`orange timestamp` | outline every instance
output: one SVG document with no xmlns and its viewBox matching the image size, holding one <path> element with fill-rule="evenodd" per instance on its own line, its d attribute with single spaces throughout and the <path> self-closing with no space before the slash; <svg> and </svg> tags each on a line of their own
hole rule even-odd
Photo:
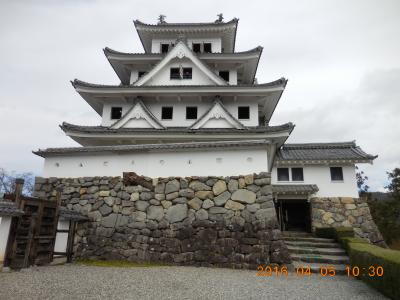
<svg viewBox="0 0 400 300">
<path fill-rule="evenodd" d="M 293 274 L 299 277 L 305 277 L 310 276 L 314 274 L 319 275 L 323 277 L 332 277 L 343 273 L 349 277 L 369 276 L 370 277 L 382 277 L 384 273 L 383 267 L 381 266 L 357 267 L 359 266 L 346 266 L 344 270 L 343 269 L 337 270 L 334 266 L 321 266 L 318 271 L 312 270 L 310 266 L 298 266 L 294 268 Z M 289 273 L 287 267 L 284 265 L 280 266 L 276 265 L 264 265 L 266 266 L 259 265 L 257 269 L 258 269 L 256 276 L 284 276 L 288 277 Z"/>
</svg>

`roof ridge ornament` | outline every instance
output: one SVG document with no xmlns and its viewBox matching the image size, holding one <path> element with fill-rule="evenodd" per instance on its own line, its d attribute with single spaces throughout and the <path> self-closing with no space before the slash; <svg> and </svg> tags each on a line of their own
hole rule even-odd
<svg viewBox="0 0 400 300">
<path fill-rule="evenodd" d="M 215 20 L 215 23 L 223 23 L 223 18 L 224 20 L 223 13 L 218 13 L 220 14 L 217 14 L 218 19 Z"/>
<path fill-rule="evenodd" d="M 166 16 L 162 14 L 160 14 L 157 20 L 158 20 L 158 23 L 156 24 L 160 25 L 168 23 L 165 21 Z"/>
</svg>

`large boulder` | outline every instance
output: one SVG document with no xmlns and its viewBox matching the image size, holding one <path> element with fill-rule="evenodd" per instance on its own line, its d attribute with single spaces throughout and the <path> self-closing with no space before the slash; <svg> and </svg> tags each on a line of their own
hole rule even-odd
<svg viewBox="0 0 400 300">
<path fill-rule="evenodd" d="M 218 206 L 223 206 L 226 202 L 231 196 L 231 193 L 227 191 L 224 191 L 224 192 L 220 194 L 216 197 L 214 199 L 215 205 Z"/>
<path fill-rule="evenodd" d="M 151 205 L 153 206 L 149 206 L 147 210 L 147 217 L 148 219 L 160 221 L 163 217 L 164 215 L 164 211 L 163 207 L 159 206 L 155 206 Z"/>
<path fill-rule="evenodd" d="M 226 191 L 227 190 L 227 186 L 225 181 L 221 180 L 218 180 L 213 186 L 212 190 L 215 196 L 217 196 Z"/>
<path fill-rule="evenodd" d="M 170 193 L 179 191 L 180 187 L 180 182 L 177 180 L 175 179 L 168 182 L 165 187 L 165 194 L 169 194 Z"/>
<path fill-rule="evenodd" d="M 196 180 L 197 181 L 192 181 L 189 185 L 190 188 L 196 192 L 197 191 L 209 191 L 212 189 L 209 186 L 201 182 Z"/>
<path fill-rule="evenodd" d="M 171 223 L 179 222 L 183 220 L 187 217 L 188 211 L 187 205 L 185 204 L 177 204 L 168 208 L 166 214 L 166 219 Z"/>
<path fill-rule="evenodd" d="M 233 193 L 231 197 L 232 200 L 247 204 L 251 204 L 255 202 L 256 198 L 256 194 L 253 192 L 243 189 L 239 189 Z"/>
</svg>

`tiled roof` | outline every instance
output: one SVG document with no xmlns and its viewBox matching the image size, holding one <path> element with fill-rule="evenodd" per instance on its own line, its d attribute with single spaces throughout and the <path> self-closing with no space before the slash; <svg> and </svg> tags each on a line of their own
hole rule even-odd
<svg viewBox="0 0 400 300">
<path fill-rule="evenodd" d="M 326 143 L 315 143 L 293 144 L 284 144 L 278 152 L 276 158 L 277 162 L 282 161 L 298 161 L 321 160 L 341 160 L 364 161 L 371 161 L 378 157 L 366 153 L 354 142 Z"/>
<path fill-rule="evenodd" d="M 273 193 L 278 194 L 311 194 L 315 193 L 319 190 L 316 184 L 284 184 L 280 185 L 276 184 L 277 185 L 272 185 L 272 187 Z"/>
<path fill-rule="evenodd" d="M 203 57 L 201 56 L 208 56 L 213 57 L 215 56 L 216 58 L 230 55 L 234 54 L 237 55 L 241 55 L 253 53 L 257 53 L 262 52 L 263 48 L 262 46 L 257 46 L 257 47 L 245 51 L 233 52 L 223 52 L 201 53 L 197 53 L 195 54 L 201 58 Z M 126 56 L 131 57 L 129 56 L 148 57 L 159 57 L 160 59 L 166 55 L 165 53 L 133 53 L 123 52 L 112 49 L 106 46 L 103 50 L 107 57 L 107 54 L 114 54 Z"/>
<path fill-rule="evenodd" d="M 124 133 L 146 134 L 151 133 L 158 133 L 163 132 L 163 133 L 186 134 L 193 134 L 193 135 L 205 133 L 219 134 L 236 133 L 242 134 L 253 133 L 269 133 L 283 131 L 288 130 L 292 131 L 294 127 L 293 123 L 288 123 L 276 126 L 268 126 L 246 127 L 245 129 L 227 128 L 212 128 L 190 129 L 186 127 L 169 127 L 165 129 L 143 128 L 128 128 L 110 129 L 109 127 L 99 126 L 87 126 L 75 125 L 65 122 L 59 127 L 64 131 L 76 131 L 90 133 L 103 133 L 107 134 Z"/>
<path fill-rule="evenodd" d="M 80 213 L 75 211 L 70 210 L 64 207 L 60 207 L 59 214 L 59 215 L 60 220 L 65 220 L 70 221 L 68 220 L 75 221 L 80 221 L 87 220 L 88 218 Z"/>
<path fill-rule="evenodd" d="M 197 88 L 223 88 L 230 89 L 234 90 L 235 88 L 248 87 L 258 88 L 269 87 L 277 87 L 281 86 L 285 87 L 287 83 L 287 79 L 281 78 L 272 82 L 258 84 L 247 84 L 219 86 L 217 85 L 162 85 L 146 86 L 120 85 L 110 85 L 96 84 L 90 83 L 76 79 L 70 83 L 76 88 L 79 86 L 85 87 L 104 88 L 116 88 L 137 89 L 146 89 L 150 88 L 155 90 L 159 88 L 190 88 L 194 87 Z"/>
<path fill-rule="evenodd" d="M 235 24 L 239 21 L 238 20 L 237 18 L 233 18 L 233 19 L 227 22 L 209 22 L 189 23 L 169 23 L 169 22 L 154 24 L 150 24 L 144 23 L 139 20 L 134 20 L 134 24 L 137 25 L 147 26 L 157 28 L 161 28 L 166 27 L 164 28 L 173 27 L 177 27 L 198 26 L 222 26 L 231 24 Z"/>
<path fill-rule="evenodd" d="M 14 216 L 23 215 L 24 213 L 24 211 L 18 208 L 17 207 L 15 203 L 13 202 L 8 201 L 0 200 L 0 216 Z"/>
<path fill-rule="evenodd" d="M 77 153 L 82 153 L 105 152 L 111 151 L 116 152 L 144 152 L 153 150 L 166 150 L 189 149 L 216 148 L 237 147 L 262 146 L 271 143 L 267 140 L 263 139 L 257 140 L 226 141 L 208 142 L 197 142 L 179 143 L 157 144 L 146 144 L 128 145 L 106 146 L 73 147 L 59 148 L 53 148 L 41 149 L 32 153 L 44 157 L 55 155 Z"/>
</svg>

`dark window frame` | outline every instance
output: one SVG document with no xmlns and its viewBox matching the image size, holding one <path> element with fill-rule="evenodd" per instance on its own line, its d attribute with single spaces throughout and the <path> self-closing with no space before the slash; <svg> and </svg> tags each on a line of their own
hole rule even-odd
<svg viewBox="0 0 400 300">
<path fill-rule="evenodd" d="M 111 109 L 110 116 L 111 120 L 117 120 L 121 119 L 122 115 L 122 107 L 111 107 Z"/>
<path fill-rule="evenodd" d="M 163 106 L 161 109 L 161 120 L 172 120 L 173 118 L 173 106 Z M 166 110 L 171 110 L 169 111 Z"/>
<path fill-rule="evenodd" d="M 212 43 L 203 43 L 203 52 L 206 53 L 212 53 Z M 206 46 L 208 48 L 209 46 L 209 49 L 206 50 Z"/>
<path fill-rule="evenodd" d="M 192 43 L 192 51 L 195 53 L 201 53 L 201 43 Z M 198 50 L 195 50 L 195 46 L 198 47 Z"/>
<path fill-rule="evenodd" d="M 181 79 L 180 75 L 180 71 L 179 68 L 170 68 L 170 79 L 175 80 L 179 80 Z"/>
<path fill-rule="evenodd" d="M 229 82 L 230 77 L 230 73 L 229 70 L 223 70 L 219 71 L 219 76 L 226 81 Z"/>
<path fill-rule="evenodd" d="M 193 71 L 191 67 L 185 67 L 187 68 L 183 68 L 183 74 L 182 79 L 192 79 Z"/>
<path fill-rule="evenodd" d="M 304 169 L 301 167 L 294 167 L 296 168 L 291 168 L 292 177 L 292 181 L 295 181 L 300 182 L 304 181 Z M 298 173 L 296 175 L 296 172 L 300 172 Z M 295 173 L 294 171 L 295 169 Z"/>
<path fill-rule="evenodd" d="M 238 106 L 238 119 L 241 120 L 250 120 L 250 107 L 248 106 Z M 243 111 L 245 109 L 248 111 Z M 245 114 L 245 116 L 242 115 Z"/>
<path fill-rule="evenodd" d="M 160 46 L 160 53 L 168 53 L 170 46 L 169 44 L 161 43 Z"/>
<path fill-rule="evenodd" d="M 196 106 L 187 106 L 186 109 L 186 120 L 197 120 L 198 118 L 198 107 Z M 191 116 L 189 115 L 194 114 Z M 191 112 L 189 111 L 192 110 Z"/>
<path fill-rule="evenodd" d="M 338 182 L 343 182 L 344 180 L 343 171 L 343 167 L 330 167 L 330 169 L 331 181 Z"/>
<path fill-rule="evenodd" d="M 289 172 L 289 168 L 277 168 L 277 181 L 290 181 Z M 283 174 L 282 173 L 284 170 L 285 174 Z M 282 178 L 282 174 L 284 176 L 284 178 Z"/>
</svg>

